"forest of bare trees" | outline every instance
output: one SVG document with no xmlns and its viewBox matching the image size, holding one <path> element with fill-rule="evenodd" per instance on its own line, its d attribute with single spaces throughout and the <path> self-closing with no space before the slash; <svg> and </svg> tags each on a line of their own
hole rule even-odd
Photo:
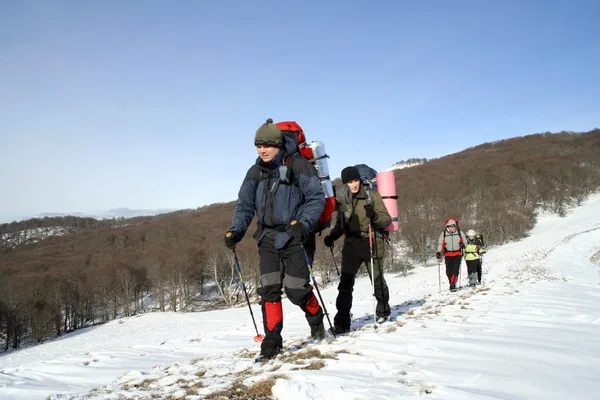
<svg viewBox="0 0 600 400">
<path fill-rule="evenodd" d="M 30 220 L 0 226 L 0 281 L 0 333 L 5 349 L 18 348 L 23 339 L 41 341 L 48 337 L 117 318 L 150 311 L 185 311 L 228 306 L 244 301 L 232 256 L 222 243 L 222 237 L 231 222 L 234 201 L 150 217 L 100 221 L 88 218 L 58 217 Z M 406 271 L 412 261 L 424 261 L 435 253 L 434 246 L 447 217 L 459 217 L 462 229 L 474 228 L 482 232 L 490 246 L 526 236 L 535 222 L 537 211 L 543 209 L 564 215 L 570 207 L 579 203 L 600 187 L 600 129 L 585 133 L 540 134 L 488 143 L 416 166 L 395 171 L 401 231 L 392 235 L 392 241 L 407 249 L 409 253 L 400 260 L 388 245 L 386 265 L 389 270 Z M 245 282 L 253 299 L 258 281 L 258 258 L 255 244 L 249 233 L 238 247 L 237 251 Z M 336 274 L 331 251 L 323 246 L 319 236 L 314 268 L 324 285 Z M 46 231 L 34 243 L 23 234 L 24 230 Z M 333 253 L 339 264 L 341 246 L 336 246 Z M 208 301 L 212 296 L 218 299 L 217 303 Z"/>
</svg>

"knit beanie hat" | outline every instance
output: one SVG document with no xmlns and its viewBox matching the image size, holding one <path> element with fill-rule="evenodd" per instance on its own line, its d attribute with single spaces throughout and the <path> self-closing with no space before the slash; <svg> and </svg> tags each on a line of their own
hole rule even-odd
<svg viewBox="0 0 600 400">
<path fill-rule="evenodd" d="M 274 124 L 272 119 L 268 118 L 264 124 L 260 126 L 256 132 L 254 143 L 256 147 L 260 145 L 271 146 L 281 148 L 283 144 L 283 140 L 281 134 L 281 130 Z"/>
<path fill-rule="evenodd" d="M 342 182 L 345 184 L 354 180 L 361 180 L 361 177 L 359 172 L 357 168 L 351 166 L 343 169 L 341 173 Z"/>
</svg>

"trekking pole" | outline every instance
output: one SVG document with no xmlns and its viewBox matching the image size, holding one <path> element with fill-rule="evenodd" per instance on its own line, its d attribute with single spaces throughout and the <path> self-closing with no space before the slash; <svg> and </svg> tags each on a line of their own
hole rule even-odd
<svg viewBox="0 0 600 400">
<path fill-rule="evenodd" d="M 255 329 L 257 334 L 254 338 L 254 342 L 260 342 L 264 339 L 264 335 L 259 334 L 253 313 L 250 303 L 245 284 L 243 278 L 239 263 L 236 252 L 237 251 L 233 250 L 235 264 L 237 269 L 240 280 L 245 296 L 250 312 Z"/>
<path fill-rule="evenodd" d="M 462 263 L 463 259 L 462 254 L 464 253 L 461 253 L 461 260 L 459 266 L 459 284 L 460 282 L 459 288 L 462 288 Z M 466 261 L 465 262 L 466 264 Z"/>
<path fill-rule="evenodd" d="M 480 255 L 480 261 L 479 270 L 481 271 L 479 277 L 478 276 L 480 282 L 478 283 L 481 283 L 483 278 L 483 255 Z"/>
<path fill-rule="evenodd" d="M 438 259 L 438 278 L 439 288 L 438 293 L 442 292 L 441 291 L 441 259 Z"/>
<path fill-rule="evenodd" d="M 337 275 L 340 276 L 340 274 L 335 257 L 333 250 L 333 247 L 330 247 L 331 252 L 334 263 L 335 268 L 336 268 Z"/>
<path fill-rule="evenodd" d="M 371 273 L 371 277 L 373 293 L 372 301 L 373 307 L 373 316 L 374 326 L 376 330 L 377 328 L 376 309 L 376 297 L 375 292 L 374 273 L 373 250 L 373 241 L 372 228 L 370 223 L 369 225 L 369 235 L 370 253 Z"/>
<path fill-rule="evenodd" d="M 335 332 L 333 328 L 333 326 L 331 322 L 324 302 L 322 297 L 315 277 L 313 273 L 312 267 L 309 261 L 308 255 L 303 245 L 301 245 L 302 248 L 304 253 L 306 262 L 314 285 L 318 295 L 324 313 L 327 318 L 328 322 L 330 326 L 330 331 L 333 335 L 335 339 L 336 337 Z"/>
</svg>

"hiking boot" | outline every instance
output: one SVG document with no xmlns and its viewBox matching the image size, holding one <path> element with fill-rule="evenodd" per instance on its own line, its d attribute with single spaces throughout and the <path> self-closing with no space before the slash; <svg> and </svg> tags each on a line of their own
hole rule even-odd
<svg viewBox="0 0 600 400">
<path fill-rule="evenodd" d="M 346 334 L 350 332 L 350 328 L 346 328 L 338 325 L 336 326 L 334 326 L 333 331 L 336 336 L 342 335 Z"/>
<path fill-rule="evenodd" d="M 455 292 L 456 292 L 457 288 L 456 290 L 456 285 L 454 284 L 450 284 L 450 291 Z"/>
<path fill-rule="evenodd" d="M 310 326 L 311 330 L 311 336 L 313 340 L 318 341 L 323 340 L 325 337 L 325 330 L 324 325 L 321 321 L 321 323 L 317 325 L 312 325 Z"/>
<path fill-rule="evenodd" d="M 387 316 L 379 316 L 376 321 L 379 324 L 381 324 L 387 321 L 389 317 Z"/>
<path fill-rule="evenodd" d="M 268 345 L 266 346 L 262 346 L 259 356 L 255 359 L 257 362 L 269 360 L 274 358 L 281 352 L 282 348 L 280 346 L 274 345 L 276 346 Z"/>
</svg>

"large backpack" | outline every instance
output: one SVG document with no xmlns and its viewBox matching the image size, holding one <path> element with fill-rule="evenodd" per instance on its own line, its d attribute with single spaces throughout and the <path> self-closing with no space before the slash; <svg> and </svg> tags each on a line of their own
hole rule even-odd
<svg viewBox="0 0 600 400">
<path fill-rule="evenodd" d="M 327 160 L 329 157 L 326 153 L 322 142 L 315 142 L 307 143 L 306 138 L 302 129 L 299 124 L 294 121 L 283 121 L 275 124 L 280 129 L 282 134 L 292 139 L 298 146 L 299 154 L 309 160 L 316 170 L 322 186 L 325 195 L 326 203 L 323 211 L 319 219 L 319 225 L 315 231 L 320 232 L 331 225 L 332 215 L 336 207 L 335 200 L 335 196 L 331 179 L 329 175 Z"/>
<path fill-rule="evenodd" d="M 358 164 L 354 166 L 358 171 L 360 175 L 362 184 L 366 194 L 367 198 L 367 204 L 372 204 L 371 192 L 374 191 L 378 192 L 378 188 L 376 176 L 377 176 L 377 170 L 365 164 Z M 380 229 L 379 232 L 387 242 L 390 232 L 385 229 Z"/>
<path fill-rule="evenodd" d="M 481 245 L 481 246 L 485 247 L 485 244 L 483 236 L 481 233 L 476 233 L 475 237 L 480 241 Z"/>
</svg>

